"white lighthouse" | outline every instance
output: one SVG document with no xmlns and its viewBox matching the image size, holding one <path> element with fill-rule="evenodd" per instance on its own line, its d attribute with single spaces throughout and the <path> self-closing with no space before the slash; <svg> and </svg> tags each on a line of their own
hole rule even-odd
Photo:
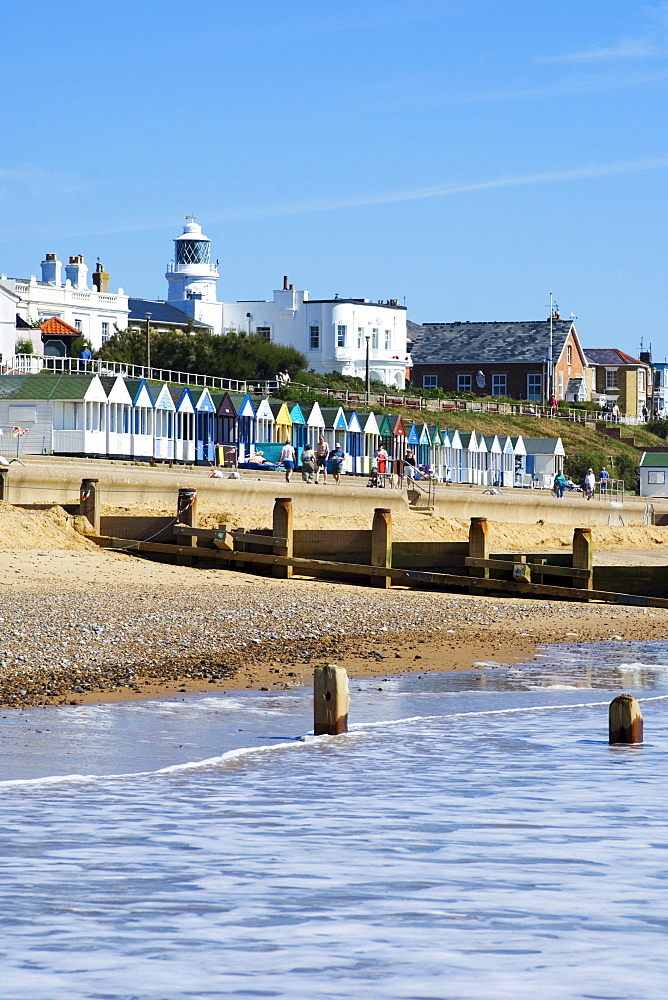
<svg viewBox="0 0 668 1000">
<path fill-rule="evenodd" d="M 175 246 L 175 260 L 168 265 L 166 276 L 168 284 L 168 301 L 173 303 L 191 300 L 202 302 L 217 302 L 216 284 L 218 277 L 217 267 L 211 265 L 210 239 L 202 233 L 201 226 L 188 216 L 182 234 L 174 240 Z M 182 303 L 178 308 L 184 309 Z"/>
</svg>

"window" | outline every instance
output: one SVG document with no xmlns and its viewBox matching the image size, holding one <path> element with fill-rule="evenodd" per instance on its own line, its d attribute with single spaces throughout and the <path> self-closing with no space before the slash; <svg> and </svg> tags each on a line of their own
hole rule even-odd
<svg viewBox="0 0 668 1000">
<path fill-rule="evenodd" d="M 541 399 L 542 395 L 542 374 L 527 374 L 527 399 L 537 401 Z"/>
<path fill-rule="evenodd" d="M 433 389 L 438 388 L 438 376 L 434 374 L 423 375 L 423 388 L 428 389 Z"/>
<path fill-rule="evenodd" d="M 559 373 L 558 378 L 558 395 L 560 399 L 563 399 L 564 393 L 564 378 L 563 373 Z"/>
<path fill-rule="evenodd" d="M 309 348 L 312 350 L 318 350 L 320 347 L 320 331 L 318 325 L 311 325 L 309 328 Z"/>
<path fill-rule="evenodd" d="M 102 321 L 101 327 L 102 331 L 102 343 L 105 343 L 109 339 L 109 335 L 110 325 L 108 321 Z"/>
<path fill-rule="evenodd" d="M 391 330 L 387 329 L 384 332 L 384 349 L 389 352 L 391 345 Z"/>
<path fill-rule="evenodd" d="M 75 319 L 74 321 L 74 325 L 76 329 L 80 332 L 82 332 L 83 327 L 81 319 Z"/>
<path fill-rule="evenodd" d="M 568 344 L 567 349 L 567 364 L 570 365 L 572 364 L 572 346 Z"/>
<path fill-rule="evenodd" d="M 618 374 L 617 369 L 606 369 L 606 383 L 605 385 L 606 389 L 614 389 L 618 387 L 618 382 L 617 378 Z"/>
<path fill-rule="evenodd" d="M 648 471 L 648 485 L 665 485 L 665 471 Z"/>
<path fill-rule="evenodd" d="M 472 392 L 472 375 L 468 374 L 463 375 L 457 375 L 457 391 L 462 392 Z"/>
<path fill-rule="evenodd" d="M 379 332 L 378 328 L 372 328 L 372 337 L 371 344 L 372 348 L 377 349 L 379 341 Z"/>
<path fill-rule="evenodd" d="M 271 338 L 271 327 L 267 326 L 257 326 L 255 331 L 257 335 L 261 336 L 268 340 L 272 339 Z"/>
<path fill-rule="evenodd" d="M 644 392 L 645 388 L 645 373 L 644 369 L 638 369 L 638 392 Z"/>
<path fill-rule="evenodd" d="M 492 396 L 503 396 L 507 395 L 507 374 L 492 374 L 492 388 L 491 392 Z"/>
<path fill-rule="evenodd" d="M 360 349 L 362 348 L 364 341 L 364 327 L 357 327 L 357 348 Z"/>
<path fill-rule="evenodd" d="M 337 327 L 337 347 L 342 348 L 346 346 L 346 335 L 347 329 L 346 325 L 339 324 Z"/>
</svg>

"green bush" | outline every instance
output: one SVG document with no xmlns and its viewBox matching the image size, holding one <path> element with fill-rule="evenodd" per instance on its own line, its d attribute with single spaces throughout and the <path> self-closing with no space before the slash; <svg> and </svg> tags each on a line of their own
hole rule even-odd
<svg viewBox="0 0 668 1000">
<path fill-rule="evenodd" d="M 665 418 L 661 419 L 651 419 L 646 425 L 647 430 L 659 437 L 665 440 L 668 436 L 668 419 Z"/>
</svg>

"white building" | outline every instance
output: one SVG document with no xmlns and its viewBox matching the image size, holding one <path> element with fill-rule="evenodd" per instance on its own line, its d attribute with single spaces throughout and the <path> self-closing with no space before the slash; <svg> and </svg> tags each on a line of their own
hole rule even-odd
<svg viewBox="0 0 668 1000">
<path fill-rule="evenodd" d="M 320 373 L 335 371 L 358 377 L 365 377 L 367 342 L 369 347 L 370 376 L 396 388 L 404 388 L 409 359 L 406 348 L 406 309 L 395 300 L 372 302 L 367 299 L 310 299 L 307 291 L 296 290 L 284 277 L 283 288 L 273 291 L 273 300 L 218 302 L 216 286 L 218 275 L 217 265 L 212 265 L 209 239 L 194 220 L 188 219 L 182 235 L 175 240 L 175 259 L 167 268 L 168 303 L 200 322 L 211 326 L 215 333 L 243 331 L 262 334 L 276 343 L 296 348 L 306 356 L 308 368 Z"/>
<path fill-rule="evenodd" d="M 55 253 L 47 253 L 41 264 L 41 281 L 33 275 L 28 279 L 13 279 L 0 274 L 0 284 L 18 297 L 15 313 L 28 323 L 40 322 L 53 317 L 62 319 L 87 337 L 96 349 L 115 332 L 115 328 L 124 329 L 128 326 L 128 299 L 120 287 L 117 293 L 109 293 L 109 276 L 99 262 L 92 276 L 93 288 L 88 287 L 88 268 L 82 255 L 71 256 L 65 268 L 65 278 L 63 282 L 63 266 Z M 37 333 L 32 339 L 36 353 L 42 351 Z"/>
<path fill-rule="evenodd" d="M 16 321 L 16 316 L 19 299 L 15 293 L 0 283 L 0 373 L 4 372 L 2 364 L 15 354 L 15 343 L 17 338 Z"/>
</svg>

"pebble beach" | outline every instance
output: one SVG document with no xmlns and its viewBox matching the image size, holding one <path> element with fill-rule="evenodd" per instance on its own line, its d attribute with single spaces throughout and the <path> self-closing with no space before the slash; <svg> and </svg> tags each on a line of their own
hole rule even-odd
<svg viewBox="0 0 668 1000">
<path fill-rule="evenodd" d="M 0 704 L 6 708 L 153 698 L 169 693 L 241 688 L 277 690 L 310 683 L 314 666 L 325 663 L 343 664 L 352 678 L 417 672 L 469 669 L 475 665 L 529 661 L 542 643 L 668 638 L 668 610 L 443 593 L 397 587 L 388 591 L 338 582 L 297 578 L 287 581 L 234 571 L 163 564 L 127 553 L 102 550 L 77 530 L 77 521 L 57 506 L 47 511 L 25 511 L 2 502 L 0 512 Z"/>
</svg>

